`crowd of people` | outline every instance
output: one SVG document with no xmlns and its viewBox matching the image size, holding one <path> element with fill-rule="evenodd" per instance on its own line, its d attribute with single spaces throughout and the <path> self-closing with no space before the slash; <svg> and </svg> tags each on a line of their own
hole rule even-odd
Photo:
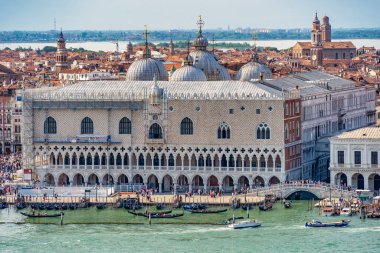
<svg viewBox="0 0 380 253">
<path fill-rule="evenodd" d="M 1 155 L 0 156 L 0 184 L 13 181 L 14 180 L 13 175 L 17 170 L 21 169 L 21 153 L 11 153 L 13 154 Z M 0 193 L 4 192 L 4 189 L 1 189 Z"/>
</svg>

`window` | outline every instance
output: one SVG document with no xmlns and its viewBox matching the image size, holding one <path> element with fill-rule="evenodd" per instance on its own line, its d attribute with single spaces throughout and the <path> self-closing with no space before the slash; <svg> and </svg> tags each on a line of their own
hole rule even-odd
<svg viewBox="0 0 380 253">
<path fill-rule="evenodd" d="M 171 153 L 169 156 L 168 162 L 168 166 L 174 166 L 174 157 Z"/>
<path fill-rule="evenodd" d="M 256 114 L 260 114 L 260 109 L 256 109 Z"/>
<path fill-rule="evenodd" d="M 354 161 L 355 165 L 360 165 L 361 163 L 361 151 L 354 151 Z"/>
<path fill-rule="evenodd" d="M 273 111 L 273 107 L 269 106 L 271 107 L 268 107 L 268 111 L 271 112 Z"/>
<path fill-rule="evenodd" d="M 245 107 L 243 106 L 239 109 L 243 112 L 245 111 Z"/>
<path fill-rule="evenodd" d="M 286 139 L 288 139 L 288 124 L 286 124 L 285 127 L 285 132 L 284 130 L 285 138 Z"/>
<path fill-rule="evenodd" d="M 222 122 L 219 127 L 218 130 L 218 139 L 230 139 L 230 129 L 229 125 L 225 122 Z"/>
<path fill-rule="evenodd" d="M 140 166 L 144 166 L 145 162 L 144 164 L 144 158 L 143 154 L 140 154 L 138 160 L 138 165 Z"/>
<path fill-rule="evenodd" d="M 181 121 L 180 131 L 181 135 L 192 135 L 193 133 L 193 123 L 191 119 L 187 117 L 185 118 Z"/>
<path fill-rule="evenodd" d="M 229 114 L 234 114 L 234 109 L 229 109 Z"/>
<path fill-rule="evenodd" d="M 378 152 L 376 151 L 372 151 L 371 154 L 371 164 L 374 165 L 378 165 Z"/>
<path fill-rule="evenodd" d="M 295 113 L 297 113 L 298 115 L 299 111 L 299 102 L 296 102 L 295 105 Z"/>
<path fill-rule="evenodd" d="M 287 103 L 285 106 L 285 115 L 288 115 L 289 106 Z"/>
<path fill-rule="evenodd" d="M 44 125 L 44 134 L 56 134 L 57 132 L 56 120 L 54 118 L 50 117 L 49 117 L 45 120 Z"/>
<path fill-rule="evenodd" d="M 153 124 L 152 124 L 149 130 L 149 139 L 162 139 L 162 130 L 159 124 L 155 123 Z"/>
<path fill-rule="evenodd" d="M 119 134 L 131 134 L 131 122 L 127 117 L 123 117 L 119 122 Z"/>
<path fill-rule="evenodd" d="M 81 125 L 81 134 L 93 134 L 94 128 L 92 119 L 88 117 L 86 117 L 82 120 Z"/>
<path fill-rule="evenodd" d="M 346 58 L 346 54 L 344 52 L 342 58 L 345 59 Z"/>
<path fill-rule="evenodd" d="M 256 135 L 258 140 L 259 139 L 270 139 L 270 131 L 269 126 L 265 123 L 261 123 L 257 128 Z"/>
<path fill-rule="evenodd" d="M 296 123 L 296 136 L 299 137 L 300 135 L 300 128 L 298 120 Z"/>
<path fill-rule="evenodd" d="M 337 152 L 338 156 L 338 164 L 344 164 L 344 151 L 339 151 Z"/>
<path fill-rule="evenodd" d="M 339 57 L 337 52 L 335 55 L 335 59 L 338 59 Z"/>
</svg>

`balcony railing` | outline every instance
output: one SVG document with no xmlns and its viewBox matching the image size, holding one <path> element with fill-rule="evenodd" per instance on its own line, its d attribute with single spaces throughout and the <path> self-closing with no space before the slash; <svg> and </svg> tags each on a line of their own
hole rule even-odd
<svg viewBox="0 0 380 253">
<path fill-rule="evenodd" d="M 50 164 L 50 169 L 53 170 L 70 170 L 70 168 L 73 170 L 123 170 L 131 170 L 129 169 L 140 171 L 198 171 L 221 172 L 274 172 L 281 172 L 283 168 L 279 167 L 270 167 L 266 168 L 262 167 L 261 168 L 255 167 L 228 167 L 190 166 L 140 166 L 132 165 L 134 166 L 124 165 L 91 165 L 89 164 L 85 165 L 71 164 L 73 165 L 65 164 L 66 165 L 59 164 L 61 165 Z M 36 164 L 36 169 L 42 169 L 46 170 L 49 166 L 45 165 Z"/>
</svg>

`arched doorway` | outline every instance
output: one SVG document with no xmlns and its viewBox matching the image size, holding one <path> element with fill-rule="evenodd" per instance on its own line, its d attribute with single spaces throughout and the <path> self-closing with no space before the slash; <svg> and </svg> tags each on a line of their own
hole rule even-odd
<svg viewBox="0 0 380 253">
<path fill-rule="evenodd" d="M 143 184 L 143 179 L 141 175 L 137 174 L 133 177 L 133 184 Z"/>
<path fill-rule="evenodd" d="M 378 174 L 371 174 L 368 178 L 368 184 L 369 190 L 376 192 L 378 194 L 380 190 L 380 175 Z"/>
<path fill-rule="evenodd" d="M 55 186 L 55 180 L 53 175 L 49 173 L 47 173 L 44 177 L 44 181 L 47 186 Z"/>
<path fill-rule="evenodd" d="M 73 185 L 76 186 L 81 186 L 85 184 L 84 179 L 82 175 L 78 173 L 78 174 L 75 175 L 73 179 Z"/>
<path fill-rule="evenodd" d="M 128 178 L 125 174 L 121 174 L 118 178 L 118 179 L 117 183 L 121 185 L 122 184 L 128 184 Z"/>
<path fill-rule="evenodd" d="M 232 192 L 234 189 L 234 184 L 233 180 L 231 176 L 225 176 L 223 179 L 222 184 L 222 188 L 224 192 Z"/>
<path fill-rule="evenodd" d="M 177 180 L 177 192 L 185 192 L 189 190 L 189 189 L 188 185 L 189 186 L 187 177 L 183 175 L 180 175 Z"/>
<path fill-rule="evenodd" d="M 245 176 L 241 176 L 238 180 L 238 190 L 245 190 L 249 188 L 250 187 L 248 178 Z"/>
<path fill-rule="evenodd" d="M 336 173 L 335 180 L 335 185 L 340 186 L 347 186 L 347 175 L 343 173 L 338 173 L 337 175 Z"/>
<path fill-rule="evenodd" d="M 155 189 L 157 190 L 159 185 L 158 184 L 158 178 L 153 174 L 148 177 L 147 186 L 148 189 Z"/>
<path fill-rule="evenodd" d="M 201 176 L 197 175 L 195 175 L 192 181 L 192 187 L 194 191 L 198 191 L 199 189 L 203 190 L 204 186 L 203 178 Z"/>
<path fill-rule="evenodd" d="M 163 177 L 162 184 L 162 191 L 165 192 L 171 192 L 172 190 L 173 180 L 171 176 L 170 175 L 166 175 Z"/>
<path fill-rule="evenodd" d="M 355 173 L 352 177 L 352 186 L 357 189 L 364 189 L 364 179 L 363 175 L 359 173 Z"/>
<path fill-rule="evenodd" d="M 217 177 L 216 177 L 213 175 L 212 175 L 208 178 L 207 182 L 207 186 L 208 190 L 217 190 L 219 186 L 219 183 Z"/>
<path fill-rule="evenodd" d="M 97 175 L 95 174 L 91 174 L 88 179 L 88 185 L 99 185 L 99 179 Z"/>
<path fill-rule="evenodd" d="M 59 186 L 66 186 L 70 185 L 70 181 L 68 176 L 67 175 L 63 173 L 63 174 L 60 175 L 58 181 Z"/>
<path fill-rule="evenodd" d="M 253 180 L 255 186 L 257 187 L 261 187 L 265 186 L 265 182 L 264 180 L 261 176 L 257 176 L 254 180 L 254 182 Z"/>
<path fill-rule="evenodd" d="M 109 174 L 105 174 L 107 175 L 104 175 L 102 181 L 102 185 L 113 185 L 114 183 L 113 177 Z"/>
<path fill-rule="evenodd" d="M 280 179 L 279 181 L 278 177 L 274 176 L 272 177 L 271 177 L 269 181 L 270 185 L 279 184 L 280 184 Z"/>
</svg>

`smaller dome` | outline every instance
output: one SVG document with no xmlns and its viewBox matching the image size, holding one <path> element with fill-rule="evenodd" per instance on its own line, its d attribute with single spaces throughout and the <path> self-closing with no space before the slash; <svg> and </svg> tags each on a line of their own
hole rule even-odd
<svg viewBox="0 0 380 253">
<path fill-rule="evenodd" d="M 170 79 L 170 81 L 207 81 L 207 78 L 203 71 L 190 65 L 185 65 L 174 72 Z"/>
<path fill-rule="evenodd" d="M 205 51 L 208 45 L 208 40 L 201 35 L 203 34 L 199 34 L 197 38 L 193 41 L 193 45 L 196 49 Z"/>
<path fill-rule="evenodd" d="M 322 20 L 324 24 L 328 24 L 329 22 L 329 17 L 327 16 L 323 16 Z"/>
<path fill-rule="evenodd" d="M 165 67 L 161 61 L 155 60 L 151 58 L 144 58 L 133 62 L 129 68 L 128 69 L 126 76 L 126 80 L 137 81 L 146 81 L 153 80 L 156 75 L 157 80 L 166 81 L 168 78 L 167 72 Z"/>
<path fill-rule="evenodd" d="M 271 70 L 265 65 L 257 62 L 251 61 L 246 64 L 242 66 L 240 70 L 238 71 L 236 76 L 237 80 L 244 81 L 249 81 L 253 79 L 260 79 L 261 73 L 265 79 L 269 79 L 273 78 Z"/>
</svg>

